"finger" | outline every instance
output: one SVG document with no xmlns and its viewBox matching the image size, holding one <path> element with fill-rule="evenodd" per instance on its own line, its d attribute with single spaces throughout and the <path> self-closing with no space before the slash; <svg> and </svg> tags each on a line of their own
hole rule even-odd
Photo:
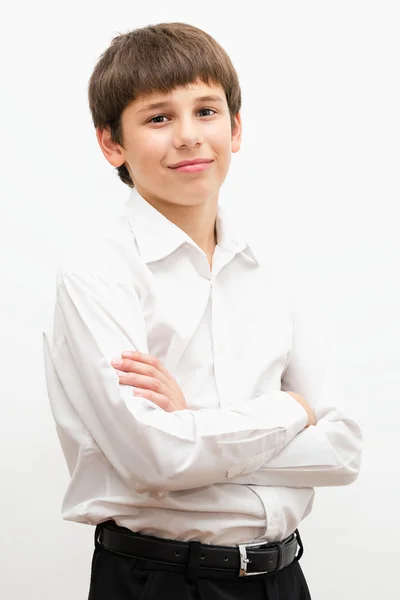
<svg viewBox="0 0 400 600">
<path fill-rule="evenodd" d="M 151 391 L 164 395 L 168 395 L 169 390 L 165 384 L 158 379 L 141 375 L 134 373 L 129 373 L 119 372 L 122 374 L 117 373 L 118 377 L 121 384 L 133 386 L 141 389 L 145 389 Z"/>
<path fill-rule="evenodd" d="M 141 353 L 137 351 L 131 352 L 133 351 L 125 351 L 120 354 L 124 358 L 129 358 L 133 360 L 145 363 L 153 367 L 162 373 L 168 380 L 171 379 L 171 375 L 158 358 L 152 355 L 148 354 Z"/>
<path fill-rule="evenodd" d="M 171 412 L 171 405 L 169 400 L 166 396 L 147 389 L 134 389 L 134 395 L 139 397 L 143 397 L 147 399 L 161 408 L 167 412 Z"/>
<path fill-rule="evenodd" d="M 128 372 L 136 373 L 158 379 L 167 386 L 169 379 L 160 371 L 155 367 L 151 365 L 144 362 L 136 361 L 128 358 L 124 358 L 119 360 L 123 361 L 114 367 L 118 369 L 118 370 Z M 114 361 L 111 362 L 114 364 Z"/>
</svg>

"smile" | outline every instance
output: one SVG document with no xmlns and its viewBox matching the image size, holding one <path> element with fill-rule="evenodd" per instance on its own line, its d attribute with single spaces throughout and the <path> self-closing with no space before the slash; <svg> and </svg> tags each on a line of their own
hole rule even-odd
<svg viewBox="0 0 400 600">
<path fill-rule="evenodd" d="M 185 165 L 180 167 L 173 168 L 172 170 L 182 172 L 190 173 L 203 171 L 209 168 L 210 168 L 213 163 L 214 162 L 208 162 L 206 163 L 201 163 Z"/>
</svg>

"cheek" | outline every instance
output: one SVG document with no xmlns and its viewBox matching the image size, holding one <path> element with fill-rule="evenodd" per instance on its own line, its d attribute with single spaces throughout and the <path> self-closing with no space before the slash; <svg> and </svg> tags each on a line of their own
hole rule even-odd
<svg viewBox="0 0 400 600">
<path fill-rule="evenodd" d="M 209 135 L 208 139 L 210 144 L 214 151 L 218 153 L 221 158 L 225 158 L 231 154 L 231 135 L 229 127 L 225 126 L 223 127 L 219 127 L 209 131 Z"/>
<path fill-rule="evenodd" d="M 163 148 L 164 146 L 161 141 L 161 137 L 156 140 L 153 138 L 149 138 L 141 148 L 141 154 L 147 158 L 145 159 L 151 162 L 157 159 L 163 152 Z"/>
<path fill-rule="evenodd" d="M 219 136 L 219 137 L 214 139 L 213 149 L 217 154 L 221 163 L 229 164 L 231 159 L 232 149 L 231 137 L 224 132 L 224 134 Z"/>
<path fill-rule="evenodd" d="M 144 166 L 158 162 L 165 156 L 166 150 L 168 147 L 168 141 L 165 135 L 162 135 L 160 131 L 158 131 L 153 134 L 150 132 L 138 141 L 136 148 L 140 150 L 139 155 L 141 164 Z"/>
<path fill-rule="evenodd" d="M 143 143 L 150 151 L 154 151 L 158 148 L 162 148 L 168 142 L 169 138 L 169 134 L 166 127 L 162 128 L 156 129 L 149 129 L 144 137 Z"/>
</svg>

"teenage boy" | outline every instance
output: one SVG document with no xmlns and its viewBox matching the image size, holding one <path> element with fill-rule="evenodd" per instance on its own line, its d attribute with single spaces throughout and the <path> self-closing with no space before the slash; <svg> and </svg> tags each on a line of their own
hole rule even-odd
<svg viewBox="0 0 400 600">
<path fill-rule="evenodd" d="M 89 101 L 100 149 L 131 191 L 124 216 L 112 222 L 101 234 L 89 232 L 86 239 L 67 250 L 57 273 L 57 293 L 53 332 L 44 336 L 46 374 L 51 405 L 71 477 L 62 508 L 63 519 L 96 525 L 89 600 L 168 599 L 307 599 L 311 596 L 299 562 L 303 549 L 297 525 L 311 512 L 315 486 L 343 486 L 356 480 L 360 468 L 361 436 L 358 425 L 339 408 L 339 395 L 316 307 L 270 265 L 261 262 L 241 231 L 218 204 L 220 189 L 228 173 L 232 153 L 241 149 L 241 91 L 236 72 L 224 49 L 206 32 L 182 23 L 161 23 L 117 36 L 99 59 L 89 82 Z"/>
</svg>

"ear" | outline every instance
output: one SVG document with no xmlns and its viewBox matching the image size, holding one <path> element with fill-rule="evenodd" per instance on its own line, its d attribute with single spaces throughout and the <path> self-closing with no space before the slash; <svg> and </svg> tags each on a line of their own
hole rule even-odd
<svg viewBox="0 0 400 600">
<path fill-rule="evenodd" d="M 108 126 L 104 129 L 96 128 L 96 136 L 101 149 L 103 154 L 107 160 L 112 166 L 117 167 L 121 166 L 125 161 L 125 155 L 124 150 L 118 143 L 113 141 L 111 137 L 111 132 Z"/>
<path fill-rule="evenodd" d="M 241 146 L 242 134 L 242 130 L 241 115 L 239 111 L 235 116 L 234 119 L 234 126 L 232 130 L 232 152 L 234 153 L 239 151 Z"/>
</svg>

